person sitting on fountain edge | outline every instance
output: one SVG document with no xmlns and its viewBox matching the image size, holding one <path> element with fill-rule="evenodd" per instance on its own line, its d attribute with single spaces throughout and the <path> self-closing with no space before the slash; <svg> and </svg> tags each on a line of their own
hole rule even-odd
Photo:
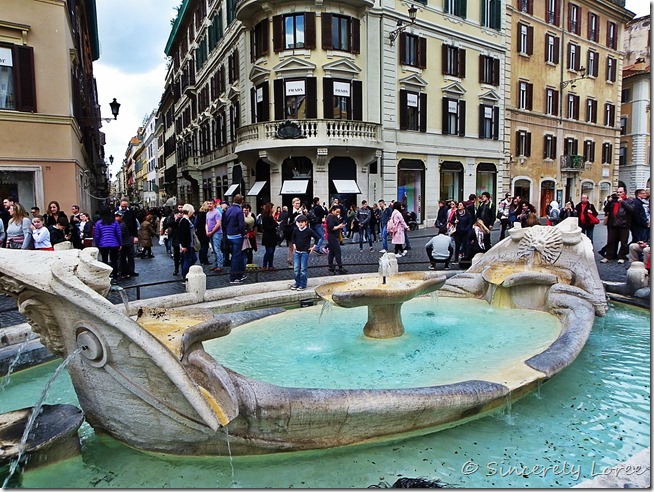
<svg viewBox="0 0 654 492">
<path fill-rule="evenodd" d="M 296 220 L 297 227 L 293 229 L 291 239 L 291 245 L 293 249 L 293 263 L 295 284 L 291 286 L 291 290 L 303 290 L 307 288 L 308 274 L 308 265 L 309 255 L 315 248 L 317 243 L 321 238 L 312 228 L 308 227 L 308 218 L 304 215 L 299 215 Z M 314 245 L 311 247 L 311 238 L 314 237 Z"/>
<path fill-rule="evenodd" d="M 429 269 L 434 271 L 436 267 L 436 263 L 444 263 L 444 269 L 450 269 L 449 264 L 454 251 L 452 244 L 452 238 L 446 234 L 446 226 L 442 226 L 436 229 L 436 235 L 426 243 L 426 250 L 430 263 Z"/>
</svg>

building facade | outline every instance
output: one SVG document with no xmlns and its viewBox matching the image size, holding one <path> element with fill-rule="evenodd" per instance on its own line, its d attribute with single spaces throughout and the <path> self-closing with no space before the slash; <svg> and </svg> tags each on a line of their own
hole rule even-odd
<svg viewBox="0 0 654 492">
<path fill-rule="evenodd" d="M 650 116 L 651 92 L 651 61 L 650 44 L 651 16 L 636 18 L 627 23 L 624 42 L 625 64 L 622 73 L 623 80 L 622 88 L 620 126 L 621 130 L 619 156 L 619 182 L 632 194 L 636 189 L 645 188 L 650 188 L 651 170 L 651 120 Z"/>
<path fill-rule="evenodd" d="M 100 130 L 100 111 L 92 63 L 99 58 L 99 44 L 94 0 L 41 1 L 31 0 L 3 0 L 0 12 L 0 196 L 15 198 L 27 208 L 38 206 L 44 211 L 49 201 L 57 200 L 64 211 L 69 211 L 71 205 L 78 204 L 89 213 L 95 212 L 108 195 L 107 165 L 104 158 L 104 136 Z"/>
<path fill-rule="evenodd" d="M 166 173 L 174 151 L 178 192 L 181 200 L 198 203 L 207 198 L 244 194 L 257 210 L 267 201 L 286 206 L 295 195 L 309 203 L 314 195 L 327 202 L 338 196 L 347 204 L 368 201 L 399 199 L 423 221 L 435 218 L 438 198 L 466 199 L 468 194 L 488 191 L 495 195 L 505 185 L 502 134 L 505 41 L 502 26 L 502 2 L 495 0 L 476 2 L 455 1 L 410 4 L 417 11 L 413 22 L 405 4 L 394 0 L 352 0 L 335 2 L 229 1 L 190 0 L 183 2 L 165 50 L 171 61 L 159 114 L 165 115 L 165 143 L 174 134 L 176 148 L 166 147 Z"/>
<path fill-rule="evenodd" d="M 509 75 L 505 89 L 507 115 L 505 137 L 511 191 L 533 204 L 542 217 L 549 202 L 555 199 L 560 203 L 571 200 L 576 204 L 582 193 L 588 194 L 590 200 L 598 208 L 618 183 L 618 154 L 620 138 L 620 101 L 622 84 L 621 71 L 623 60 L 622 44 L 625 23 L 634 16 L 624 8 L 623 0 L 511 0 L 507 7 L 507 70 Z"/>
</svg>

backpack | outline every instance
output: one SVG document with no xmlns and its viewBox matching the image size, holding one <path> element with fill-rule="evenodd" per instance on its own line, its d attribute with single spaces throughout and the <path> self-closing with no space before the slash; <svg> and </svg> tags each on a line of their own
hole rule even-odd
<svg viewBox="0 0 654 492">
<path fill-rule="evenodd" d="M 318 220 L 314 212 L 313 208 L 307 212 L 307 219 L 310 225 L 314 225 L 318 224 Z"/>
<path fill-rule="evenodd" d="M 550 212 L 550 220 L 555 221 L 559 221 L 560 211 L 559 209 L 552 208 L 552 209 Z"/>
</svg>

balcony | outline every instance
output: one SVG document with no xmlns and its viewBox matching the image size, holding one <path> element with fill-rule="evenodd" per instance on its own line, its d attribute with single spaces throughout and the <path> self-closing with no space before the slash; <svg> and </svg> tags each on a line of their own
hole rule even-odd
<svg viewBox="0 0 654 492">
<path fill-rule="evenodd" d="M 180 174 L 187 171 L 195 171 L 199 170 L 199 163 L 200 159 L 197 157 L 189 157 L 180 160 L 177 165 L 177 173 Z"/>
<path fill-rule="evenodd" d="M 284 138 L 278 134 L 279 127 L 289 127 L 289 122 L 274 121 L 258 123 L 241 127 L 237 133 L 236 152 L 249 150 L 279 148 L 290 146 L 297 147 L 334 146 L 341 146 L 371 148 L 381 148 L 381 125 L 374 123 L 350 120 L 293 120 L 290 124 L 296 132 L 292 137 Z"/>
<path fill-rule="evenodd" d="M 582 172 L 586 170 L 587 166 L 584 161 L 583 156 L 579 155 L 561 155 L 560 158 L 560 166 L 562 172 Z"/>
</svg>

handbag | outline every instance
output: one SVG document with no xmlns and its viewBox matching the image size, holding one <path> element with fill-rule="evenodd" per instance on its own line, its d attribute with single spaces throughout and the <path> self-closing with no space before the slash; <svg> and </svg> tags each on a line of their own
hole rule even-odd
<svg viewBox="0 0 654 492">
<path fill-rule="evenodd" d="M 193 246 L 195 251 L 198 252 L 199 252 L 201 248 L 201 244 L 199 239 L 196 233 L 194 231 L 193 236 Z"/>
<path fill-rule="evenodd" d="M 590 225 L 596 225 L 600 223 L 600 219 L 593 214 L 589 213 L 587 214 L 589 226 Z"/>
</svg>

